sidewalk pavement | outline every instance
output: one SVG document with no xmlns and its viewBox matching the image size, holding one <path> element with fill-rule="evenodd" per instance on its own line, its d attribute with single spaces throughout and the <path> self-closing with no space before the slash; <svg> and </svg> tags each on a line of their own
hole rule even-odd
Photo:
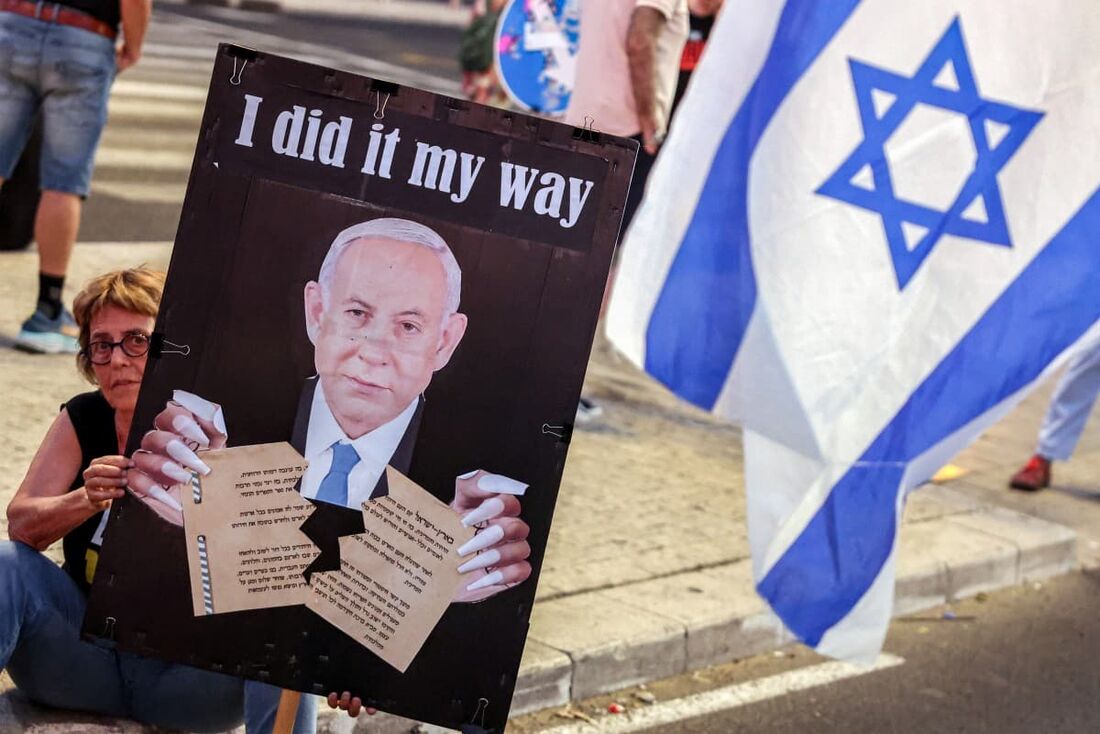
<svg viewBox="0 0 1100 734">
<path fill-rule="evenodd" d="M 606 409 L 603 418 L 574 432 L 513 705 L 515 715 L 775 649 L 792 641 L 753 590 L 747 539 L 739 430 L 675 399 L 602 347 L 590 364 L 586 390 Z M 1055 467 L 1057 487 L 1032 496 L 1005 490 L 1008 475 L 1029 456 L 1050 388 L 1038 392 L 955 460 L 959 478 L 920 490 L 910 497 L 901 534 L 895 614 L 906 614 L 954 600 L 1067 572 L 1079 564 L 1100 566 L 1100 422 L 1093 420 L 1073 462 Z M 59 403 L 84 388 L 69 357 L 28 356 L 10 349 L 7 336 L 0 338 L 0 387 L 8 408 L 0 419 L 0 440 L 8 449 L 0 458 L 0 505 L 7 505 Z M 163 266 L 169 254 L 166 244 L 81 244 L 76 248 L 70 281 L 74 290 L 85 278 L 111 268 L 143 262 Z M 0 335 L 15 334 L 34 286 L 35 258 L 29 253 L 0 253 Z M 75 731 L 72 716 L 50 719 L 12 692 L 0 697 L 0 727 L 41 725 L 36 731 Z M 325 714 L 322 732 L 409 732 L 414 722 L 383 716 L 352 720 Z M 92 727 L 82 718 L 80 731 L 116 731 Z"/>
</svg>

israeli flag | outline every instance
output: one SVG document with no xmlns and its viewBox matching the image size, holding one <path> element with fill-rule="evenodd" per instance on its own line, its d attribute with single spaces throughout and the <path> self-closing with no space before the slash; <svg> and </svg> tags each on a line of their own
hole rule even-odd
<svg viewBox="0 0 1100 734">
<path fill-rule="evenodd" d="M 958 0 L 727 0 L 650 181 L 644 203 L 627 238 L 608 318 L 608 335 L 623 352 L 685 399 L 744 424 L 749 533 L 757 589 L 794 634 L 824 654 L 866 660 L 880 651 L 892 609 L 897 535 L 906 495 L 1006 412 L 1097 328 L 1100 305 L 1100 9 L 1096 1 Z"/>
</svg>

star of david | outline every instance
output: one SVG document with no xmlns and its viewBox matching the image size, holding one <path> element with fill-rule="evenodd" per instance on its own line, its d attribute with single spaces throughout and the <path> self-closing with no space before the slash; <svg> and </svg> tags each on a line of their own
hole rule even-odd
<svg viewBox="0 0 1100 734">
<path fill-rule="evenodd" d="M 838 169 L 815 192 L 876 213 L 881 216 L 899 287 L 903 290 L 944 234 L 1011 248 L 997 176 L 1044 114 L 980 97 L 957 17 L 912 77 L 850 59 L 850 67 L 864 135 L 864 139 Z M 897 197 L 885 149 L 886 143 L 913 110 L 920 103 L 966 117 L 977 159 L 954 201 L 944 211 Z"/>
</svg>

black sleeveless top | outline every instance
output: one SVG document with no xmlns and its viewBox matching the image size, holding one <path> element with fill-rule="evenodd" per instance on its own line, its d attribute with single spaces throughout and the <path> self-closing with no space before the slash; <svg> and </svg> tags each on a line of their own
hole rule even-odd
<svg viewBox="0 0 1100 734">
<path fill-rule="evenodd" d="M 119 454 L 114 423 L 114 411 L 99 391 L 79 394 L 62 406 L 68 413 L 75 430 L 81 450 L 81 465 L 72 482 L 69 492 L 83 487 L 83 472 L 96 457 Z M 104 512 L 99 512 L 63 537 L 64 568 L 83 591 L 88 592 L 98 559 L 100 539 L 96 538 L 97 529 L 105 519 Z"/>
<path fill-rule="evenodd" d="M 115 28 L 119 27 L 120 19 L 120 11 L 119 0 L 56 0 L 59 4 L 79 10 L 100 20 Z"/>
</svg>

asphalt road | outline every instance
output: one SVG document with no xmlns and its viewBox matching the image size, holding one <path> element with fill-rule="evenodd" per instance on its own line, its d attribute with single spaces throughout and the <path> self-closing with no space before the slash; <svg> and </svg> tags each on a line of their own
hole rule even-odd
<svg viewBox="0 0 1100 734">
<path fill-rule="evenodd" d="M 458 78 L 460 71 L 457 58 L 460 30 L 455 28 L 375 19 L 367 19 L 351 14 L 293 12 L 267 13 L 199 5 L 176 5 L 158 4 L 158 11 L 168 12 L 187 17 L 213 21 L 238 30 L 262 30 L 293 41 L 321 44 L 346 53 L 386 60 L 391 63 L 445 77 Z"/>
<path fill-rule="evenodd" d="M 833 682 L 814 686 L 814 676 L 829 667 L 823 660 L 799 648 L 649 685 L 645 692 L 633 689 L 579 704 L 575 709 L 593 719 L 594 726 L 553 713 L 518 720 L 510 733 L 553 732 L 572 725 L 578 731 L 634 731 L 652 734 L 729 734 L 739 732 L 767 732 L 771 734 L 808 734 L 823 732 L 912 734 L 938 732 L 1046 734 L 1100 732 L 1100 571 L 1076 572 L 1056 580 L 1005 591 L 893 622 L 884 648 L 896 665 L 871 672 L 851 671 Z M 727 699 L 748 698 L 757 701 L 702 715 L 694 715 L 701 704 L 730 689 Z M 659 713 L 665 707 L 673 719 L 638 728 L 625 726 L 630 720 Z M 607 706 L 616 701 L 628 709 L 621 715 L 607 715 Z M 656 704 L 643 703 L 636 694 L 656 698 Z"/>
</svg>

